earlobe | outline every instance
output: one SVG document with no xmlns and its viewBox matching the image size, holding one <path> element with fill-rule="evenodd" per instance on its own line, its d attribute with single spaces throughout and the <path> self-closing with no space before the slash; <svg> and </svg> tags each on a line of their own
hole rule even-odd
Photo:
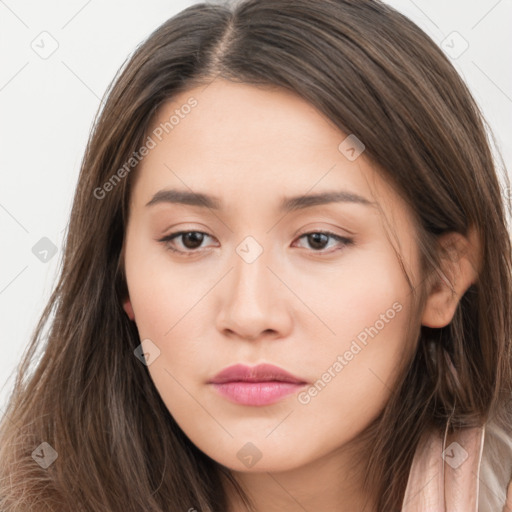
<svg viewBox="0 0 512 512">
<path fill-rule="evenodd" d="M 130 320 L 134 321 L 135 317 L 134 318 L 134 313 L 131 302 L 129 298 L 128 298 L 123 301 L 123 308 Z"/>
<path fill-rule="evenodd" d="M 422 317 L 422 325 L 434 328 L 440 328 L 449 324 L 452 320 L 460 300 L 469 287 L 478 280 L 479 243 L 475 230 L 471 230 L 467 238 L 460 233 L 452 232 L 441 235 L 438 240 L 441 248 L 441 268 L 436 270 L 434 282 L 429 292 Z"/>
</svg>

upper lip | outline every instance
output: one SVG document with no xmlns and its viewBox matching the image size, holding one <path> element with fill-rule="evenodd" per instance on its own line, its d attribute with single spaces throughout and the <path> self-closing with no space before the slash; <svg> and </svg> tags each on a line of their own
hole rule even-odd
<svg viewBox="0 0 512 512">
<path fill-rule="evenodd" d="M 208 382 L 219 384 L 236 381 L 251 382 L 263 382 L 274 381 L 304 384 L 304 380 L 297 377 L 277 366 L 269 364 L 260 364 L 253 367 L 241 364 L 237 364 L 224 369 Z"/>
</svg>

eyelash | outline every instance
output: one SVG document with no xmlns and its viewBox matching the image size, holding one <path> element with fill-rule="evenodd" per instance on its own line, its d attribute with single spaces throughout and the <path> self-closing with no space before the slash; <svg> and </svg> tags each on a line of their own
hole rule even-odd
<svg viewBox="0 0 512 512">
<path fill-rule="evenodd" d="M 186 231 L 180 231 L 172 233 L 158 240 L 159 242 L 163 243 L 166 248 L 172 252 L 177 253 L 186 257 L 194 255 L 201 251 L 198 249 L 194 249 L 183 251 L 172 247 L 171 243 L 174 238 L 177 238 L 182 235 L 193 233 L 200 233 L 212 237 L 205 232 L 190 230 Z M 329 231 L 324 231 L 321 230 L 317 231 L 312 231 L 301 234 L 298 239 L 314 234 L 322 234 L 336 240 L 341 243 L 343 247 L 353 244 L 353 239 L 335 234 Z M 337 250 L 331 250 L 327 251 L 323 250 L 312 250 L 312 252 L 320 254 L 329 254 Z"/>
</svg>

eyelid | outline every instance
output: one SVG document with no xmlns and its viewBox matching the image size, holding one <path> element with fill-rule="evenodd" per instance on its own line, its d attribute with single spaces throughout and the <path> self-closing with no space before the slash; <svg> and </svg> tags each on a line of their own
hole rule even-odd
<svg viewBox="0 0 512 512">
<path fill-rule="evenodd" d="M 341 227 L 328 222 L 325 228 L 318 225 L 323 221 L 317 221 L 315 222 L 311 222 L 299 229 L 294 232 L 293 237 L 300 236 L 307 233 L 316 232 L 326 232 L 336 236 L 344 237 L 349 238 L 356 236 L 356 232 L 350 230 L 345 227 Z M 334 230 L 342 231 L 344 234 L 339 234 L 333 231 Z"/>
</svg>

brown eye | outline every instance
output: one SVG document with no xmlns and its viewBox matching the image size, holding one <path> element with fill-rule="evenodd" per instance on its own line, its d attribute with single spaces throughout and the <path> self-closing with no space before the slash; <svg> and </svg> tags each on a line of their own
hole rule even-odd
<svg viewBox="0 0 512 512">
<path fill-rule="evenodd" d="M 318 250 L 324 249 L 329 240 L 329 236 L 323 233 L 313 233 L 306 235 L 308 242 L 313 249 L 320 249 Z"/>
<path fill-rule="evenodd" d="M 188 232 L 182 234 L 182 242 L 184 246 L 188 249 L 194 249 L 199 248 L 204 238 L 204 234 L 199 232 Z"/>
<path fill-rule="evenodd" d="M 326 231 L 320 231 L 318 232 L 313 232 L 305 233 L 298 238 L 300 239 L 306 239 L 309 246 L 315 252 L 323 252 L 327 245 L 330 239 L 331 239 L 337 242 L 337 245 L 346 246 L 352 244 L 353 240 L 349 238 L 340 236 L 330 232 Z"/>
<path fill-rule="evenodd" d="M 197 231 L 180 231 L 168 235 L 159 240 L 158 241 L 163 243 L 170 250 L 174 252 L 182 253 L 191 255 L 198 251 L 206 237 L 211 237 L 208 234 Z"/>
</svg>

